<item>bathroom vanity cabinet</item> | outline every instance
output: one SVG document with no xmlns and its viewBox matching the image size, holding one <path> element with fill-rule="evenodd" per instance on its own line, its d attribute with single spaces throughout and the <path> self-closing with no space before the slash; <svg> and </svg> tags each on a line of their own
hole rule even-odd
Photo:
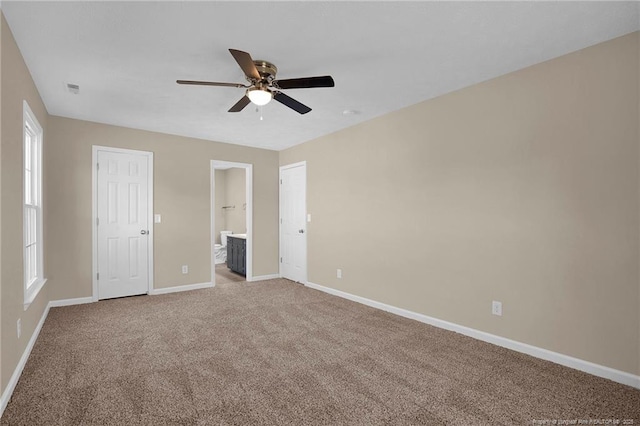
<svg viewBox="0 0 640 426">
<path fill-rule="evenodd" d="M 246 276 L 246 238 L 238 237 L 231 235 L 227 236 L 227 267 L 235 272 Z"/>
</svg>

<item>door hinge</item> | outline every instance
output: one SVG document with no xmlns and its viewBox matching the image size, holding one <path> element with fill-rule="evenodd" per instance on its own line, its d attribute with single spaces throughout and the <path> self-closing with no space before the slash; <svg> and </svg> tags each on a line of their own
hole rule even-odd
<svg viewBox="0 0 640 426">
<path fill-rule="evenodd" d="M 280 218 L 280 222 L 282 225 L 283 221 L 282 223 L 282 218 Z"/>
<path fill-rule="evenodd" d="M 96 225 L 99 226 L 99 218 L 96 218 Z"/>
<path fill-rule="evenodd" d="M 282 263 L 282 256 L 280 259 L 280 263 Z"/>
<path fill-rule="evenodd" d="M 97 273 L 97 280 L 99 280 L 99 273 Z"/>
<path fill-rule="evenodd" d="M 99 170 L 99 163 L 96 163 L 97 170 Z"/>
<path fill-rule="evenodd" d="M 280 184 L 282 184 L 282 179 L 280 179 Z"/>
</svg>

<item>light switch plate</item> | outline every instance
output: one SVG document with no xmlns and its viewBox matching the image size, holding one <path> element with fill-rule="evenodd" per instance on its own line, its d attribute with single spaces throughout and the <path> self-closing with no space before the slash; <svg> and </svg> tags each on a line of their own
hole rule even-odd
<svg viewBox="0 0 640 426">
<path fill-rule="evenodd" d="M 307 222 L 311 222 L 311 214 L 307 214 Z"/>
<path fill-rule="evenodd" d="M 161 215 L 159 214 L 155 214 L 154 217 L 154 223 L 161 223 Z"/>
</svg>

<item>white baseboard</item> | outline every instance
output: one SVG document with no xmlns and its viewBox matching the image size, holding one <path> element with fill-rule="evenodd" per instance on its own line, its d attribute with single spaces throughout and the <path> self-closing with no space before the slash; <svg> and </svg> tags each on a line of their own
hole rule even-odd
<svg viewBox="0 0 640 426">
<path fill-rule="evenodd" d="M 271 274 L 269 275 L 253 276 L 251 280 L 250 279 L 251 282 L 268 280 L 273 279 L 280 278 L 280 274 Z"/>
<path fill-rule="evenodd" d="M 640 389 L 640 376 L 590 362 L 548 350 L 481 331 L 407 310 L 320 285 L 308 281 L 305 285 L 311 288 L 372 307 L 437 327 L 455 332 L 483 341 L 549 361 L 636 388 Z"/>
<path fill-rule="evenodd" d="M 151 295 L 158 295 L 186 291 L 210 288 L 214 287 L 214 284 L 211 282 L 207 282 L 203 283 L 199 283 L 179 286 L 169 287 L 165 288 L 153 289 L 148 293 Z"/>
<path fill-rule="evenodd" d="M 54 300 L 49 302 L 49 307 L 59 307 L 75 305 L 83 304 L 92 303 L 94 302 L 93 297 L 85 297 L 81 298 L 66 299 L 58 300 Z"/>
<path fill-rule="evenodd" d="M 50 302 L 46 307 L 18 363 L 0 399 L 0 418 L 4 412 L 22 373 L 33 348 L 48 314 L 51 304 Z"/>
</svg>

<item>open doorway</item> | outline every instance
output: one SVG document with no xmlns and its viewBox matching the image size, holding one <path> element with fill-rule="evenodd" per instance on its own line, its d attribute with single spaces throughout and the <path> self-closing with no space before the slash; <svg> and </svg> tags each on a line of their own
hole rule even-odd
<svg viewBox="0 0 640 426">
<path fill-rule="evenodd" d="M 213 285 L 247 281 L 252 281 L 252 168 L 252 164 L 211 160 L 211 257 L 212 279 Z"/>
</svg>

